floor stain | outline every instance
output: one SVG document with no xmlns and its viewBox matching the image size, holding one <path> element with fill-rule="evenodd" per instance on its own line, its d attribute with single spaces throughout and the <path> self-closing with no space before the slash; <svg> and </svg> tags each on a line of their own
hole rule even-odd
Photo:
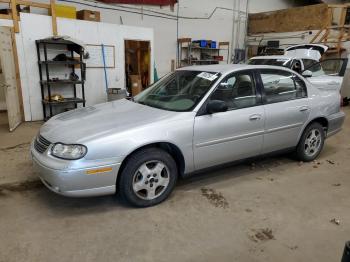
<svg viewBox="0 0 350 262">
<path fill-rule="evenodd" d="M 249 235 L 249 237 L 252 241 L 257 242 L 264 242 L 266 241 L 275 239 L 273 234 L 272 229 L 266 228 L 264 229 L 252 230 L 253 234 Z"/>
<path fill-rule="evenodd" d="M 224 208 L 228 208 L 229 206 L 229 204 L 225 198 L 220 192 L 216 192 L 214 189 L 208 188 L 201 188 L 202 196 L 206 197 L 210 203 L 216 207 Z"/>
<path fill-rule="evenodd" d="M 2 196 L 6 196 L 6 191 L 13 192 L 22 192 L 26 191 L 33 190 L 43 187 L 43 185 L 41 181 L 39 180 L 27 180 L 29 181 L 25 181 L 17 183 L 12 183 L 4 184 L 0 185 L 0 197 Z"/>
<path fill-rule="evenodd" d="M 28 141 L 27 143 L 23 143 L 13 146 L 8 147 L 0 148 L 0 151 L 7 151 L 17 149 L 22 149 L 30 145 L 30 144 Z"/>
</svg>

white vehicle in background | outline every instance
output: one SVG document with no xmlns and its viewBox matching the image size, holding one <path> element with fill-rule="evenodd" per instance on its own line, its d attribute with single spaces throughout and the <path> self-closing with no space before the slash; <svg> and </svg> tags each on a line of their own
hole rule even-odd
<svg viewBox="0 0 350 262">
<path fill-rule="evenodd" d="M 313 84 L 322 89 L 336 89 L 340 91 L 347 64 L 347 59 L 327 59 L 320 61 L 321 57 L 328 49 L 328 47 L 324 45 L 314 44 L 306 44 L 302 45 L 297 45 L 287 48 L 284 55 L 272 56 L 259 56 L 251 58 L 247 63 L 251 65 L 271 65 L 289 68 L 301 74 L 309 80 Z"/>
</svg>

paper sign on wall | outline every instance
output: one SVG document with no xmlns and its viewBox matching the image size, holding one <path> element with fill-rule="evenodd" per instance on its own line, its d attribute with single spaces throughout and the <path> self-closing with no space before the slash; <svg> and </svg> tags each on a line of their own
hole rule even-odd
<svg viewBox="0 0 350 262">
<path fill-rule="evenodd" d="M 89 54 L 89 58 L 85 60 L 87 68 L 102 68 L 104 67 L 103 54 L 104 53 L 106 68 L 115 68 L 115 46 L 109 45 L 95 45 L 90 44 L 86 45 L 86 50 Z"/>
</svg>

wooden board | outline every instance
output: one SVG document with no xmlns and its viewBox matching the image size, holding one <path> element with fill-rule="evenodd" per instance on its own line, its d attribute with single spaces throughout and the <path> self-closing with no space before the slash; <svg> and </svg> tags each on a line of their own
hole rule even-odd
<svg viewBox="0 0 350 262">
<path fill-rule="evenodd" d="M 85 60 L 88 69 L 89 68 L 103 68 L 104 66 L 103 60 L 102 45 L 95 45 L 89 44 L 87 45 L 86 46 L 86 50 L 89 54 L 89 58 Z M 109 45 L 104 45 L 105 58 L 106 68 L 115 68 L 115 46 Z"/>
<path fill-rule="evenodd" d="M 328 23 L 328 4 L 319 4 L 315 5 L 286 9 L 270 12 L 251 14 L 249 14 L 248 30 L 248 34 L 274 33 L 287 32 L 291 32 L 313 30 L 318 30 L 324 28 Z"/>
<path fill-rule="evenodd" d="M 0 47 L 1 67 L 3 71 L 4 79 L 4 83 L 1 83 L 5 91 L 6 104 L 7 108 L 9 125 L 9 130 L 12 131 L 22 122 L 22 118 L 20 106 L 20 102 L 17 81 L 16 72 L 16 68 L 14 60 L 14 56 L 12 42 L 12 35 L 11 28 L 7 27 L 0 27 Z"/>
</svg>

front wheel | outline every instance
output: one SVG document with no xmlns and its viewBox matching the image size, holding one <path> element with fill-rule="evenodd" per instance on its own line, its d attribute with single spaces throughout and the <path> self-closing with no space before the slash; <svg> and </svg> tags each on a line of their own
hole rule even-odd
<svg viewBox="0 0 350 262">
<path fill-rule="evenodd" d="M 131 156 L 128 160 L 125 167 L 122 171 L 119 186 L 119 191 L 122 197 L 131 204 L 140 207 L 146 207 L 158 204 L 166 199 L 171 193 L 175 186 L 178 173 L 176 164 L 173 158 L 166 151 L 156 148 L 149 148 L 147 149 L 142 149 Z"/>
<path fill-rule="evenodd" d="M 318 123 L 312 123 L 305 129 L 297 147 L 296 153 L 299 160 L 307 162 L 313 161 L 319 155 L 322 150 L 324 143 L 325 137 L 325 133 L 323 127 Z"/>
</svg>

